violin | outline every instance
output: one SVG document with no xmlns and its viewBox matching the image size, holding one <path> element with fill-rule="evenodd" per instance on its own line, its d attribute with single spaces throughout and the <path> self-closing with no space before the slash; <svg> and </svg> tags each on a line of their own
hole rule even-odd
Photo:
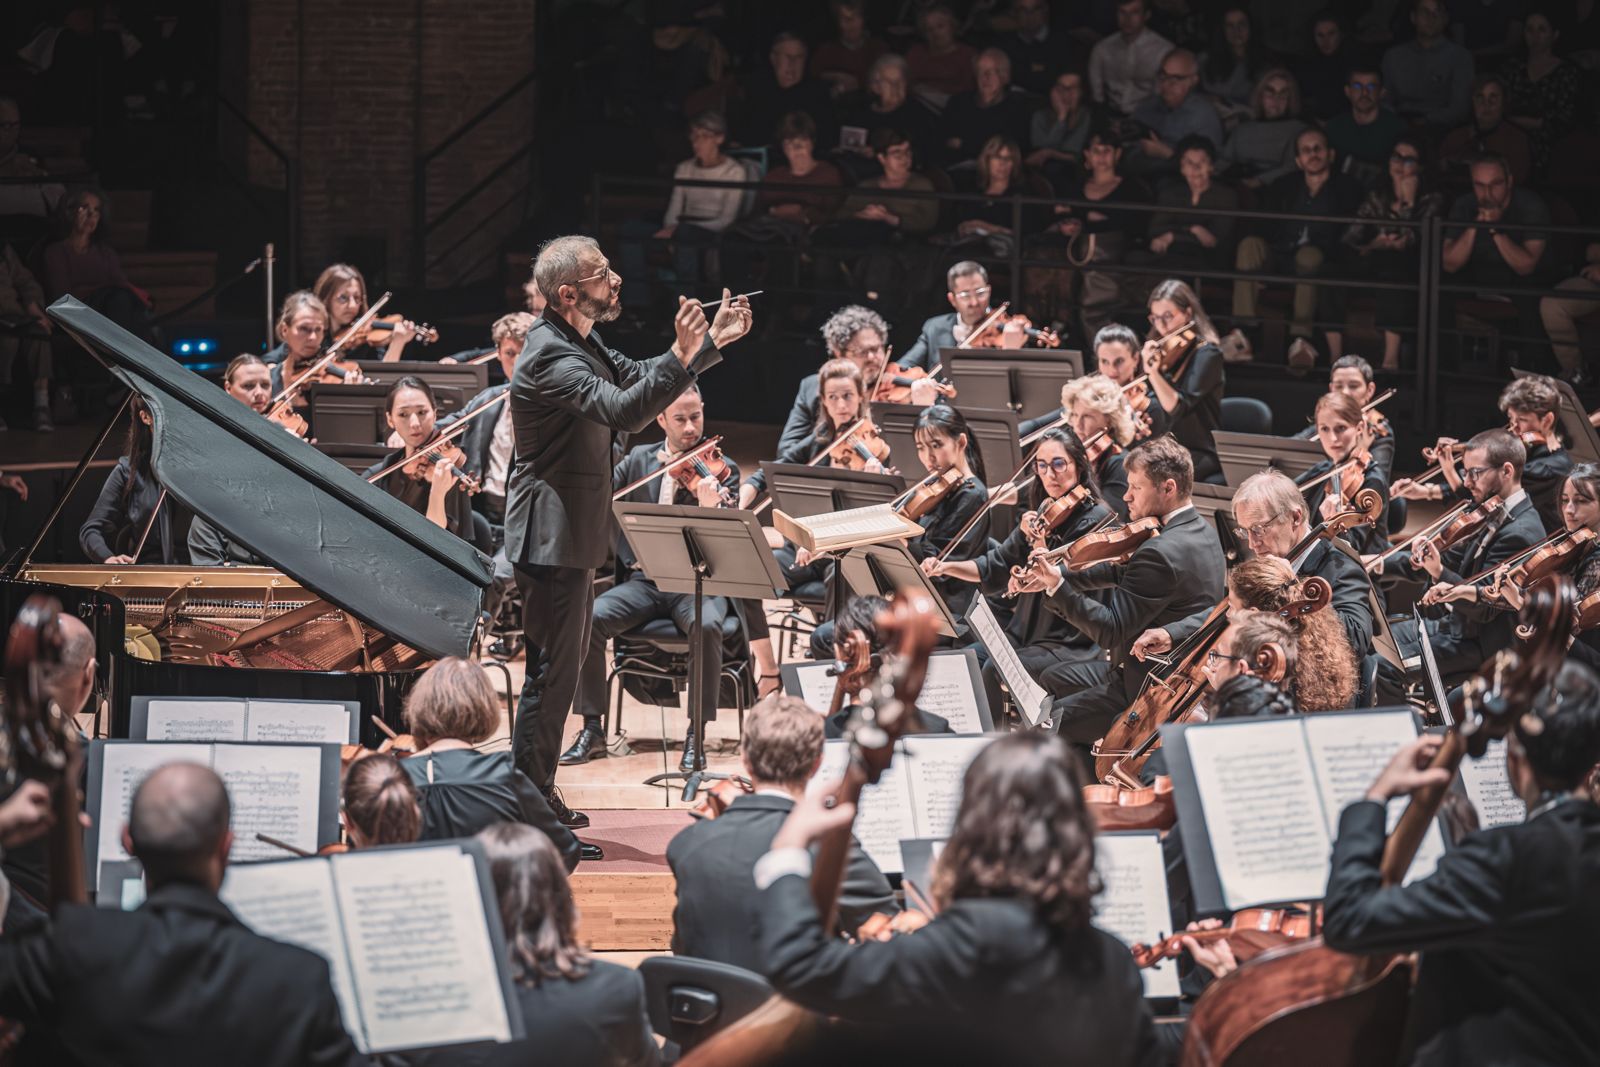
<svg viewBox="0 0 1600 1067">
<path fill-rule="evenodd" d="M 737 775 L 718 780 L 703 790 L 703 797 L 690 812 L 693 817 L 704 819 L 713 819 L 724 813 L 731 804 L 741 796 L 753 794 L 755 786 L 749 779 Z"/>
<path fill-rule="evenodd" d="M 1600 589 L 1583 597 L 1575 604 L 1573 613 L 1574 619 L 1573 627 L 1576 632 L 1585 632 L 1600 626 Z"/>
<path fill-rule="evenodd" d="M 721 484 L 731 471 L 729 465 L 718 444 L 722 438 L 718 436 L 682 457 L 683 461 L 672 468 L 670 476 L 692 494 L 702 479 L 710 478 L 719 483 L 719 496 L 724 505 L 731 506 L 734 502 L 727 488 Z"/>
<path fill-rule="evenodd" d="M 1177 958 L 1185 951 L 1184 940 L 1190 938 L 1199 943 L 1228 939 L 1236 959 L 1242 962 L 1293 940 L 1308 938 L 1317 933 L 1314 918 L 1310 911 L 1282 908 L 1247 908 L 1235 912 L 1226 925 L 1212 929 L 1176 933 L 1152 945 L 1137 943 L 1129 946 L 1138 967 L 1144 968 L 1154 966 L 1164 960 Z"/>
<path fill-rule="evenodd" d="M 1362 413 L 1368 430 L 1374 438 L 1389 436 L 1392 431 L 1388 421 L 1378 409 L 1381 404 L 1395 395 L 1398 390 L 1391 388 L 1376 397 L 1362 407 Z"/>
<path fill-rule="evenodd" d="M 384 346 L 388 344 L 394 332 L 407 322 L 400 314 L 390 314 L 373 318 L 361 333 L 357 335 L 354 344 L 372 347 Z M 435 328 L 425 323 L 411 323 L 416 332 L 415 342 L 421 345 L 427 345 L 437 342 L 439 334 Z"/>
<path fill-rule="evenodd" d="M 1145 374 L 1137 377 L 1121 387 L 1122 392 L 1132 411 L 1137 415 L 1147 413 L 1151 402 L 1150 392 L 1146 387 L 1149 375 Z"/>
<path fill-rule="evenodd" d="M 1092 502 L 1092 492 L 1087 484 L 1079 484 L 1061 496 L 1048 500 L 1034 512 L 1023 517 L 1025 537 L 1037 548 L 1043 549 L 1049 535 L 1059 528 L 1084 505 Z"/>
<path fill-rule="evenodd" d="M 1459 514 L 1430 538 L 1441 553 L 1450 547 L 1478 534 L 1491 519 L 1504 508 L 1499 495 L 1490 497 Z"/>
<path fill-rule="evenodd" d="M 1002 305 L 998 314 L 992 316 L 986 325 L 982 326 L 966 339 L 963 348 L 1019 348 L 1029 341 L 1036 347 L 1057 348 L 1061 346 L 1060 336 L 1053 329 L 1046 327 L 1036 327 L 1027 316 L 1019 314 L 1006 315 L 1005 310 L 1008 305 Z"/>
<path fill-rule="evenodd" d="M 827 456 L 831 465 L 845 469 L 861 471 L 874 461 L 887 468 L 890 451 L 888 443 L 882 439 L 876 426 L 870 418 L 861 418 L 845 429 L 812 464 L 820 461 L 821 456 Z"/>
<path fill-rule="evenodd" d="M 967 480 L 957 467 L 951 466 L 937 472 L 930 473 L 891 504 L 891 509 L 908 521 L 919 522 L 955 490 Z"/>
<path fill-rule="evenodd" d="M 1190 354 L 1198 348 L 1202 340 L 1199 328 L 1191 321 L 1161 337 L 1155 339 L 1153 343 L 1159 348 L 1161 372 L 1168 378 L 1180 377 Z"/>
<path fill-rule="evenodd" d="M 1113 832 L 1154 829 L 1164 832 L 1176 824 L 1175 800 L 1170 777 L 1161 775 L 1156 777 L 1152 785 L 1129 788 L 1119 783 L 1093 783 L 1083 787 L 1083 801 L 1100 832 Z"/>
<path fill-rule="evenodd" d="M 309 431 L 309 427 L 304 417 L 294 411 L 292 407 L 280 407 L 271 409 L 265 413 L 265 417 L 301 439 L 305 439 Z"/>
<path fill-rule="evenodd" d="M 1122 451 L 1120 446 L 1111 438 L 1106 430 L 1101 430 L 1092 435 L 1084 444 L 1085 449 L 1089 463 L 1093 466 L 1097 466 L 1107 453 L 1116 454 Z"/>
<path fill-rule="evenodd" d="M 1352 499 L 1359 490 L 1365 480 L 1368 468 L 1372 461 L 1370 451 L 1366 445 L 1360 445 L 1345 460 L 1337 482 L 1338 497 L 1340 502 Z"/>
<path fill-rule="evenodd" d="M 411 479 L 419 481 L 431 481 L 437 466 L 441 464 L 455 477 L 456 487 L 471 495 L 481 491 L 481 480 L 461 467 L 466 461 L 466 454 L 452 441 L 436 441 L 420 448 L 402 463 L 400 469 Z"/>
<path fill-rule="evenodd" d="M 1523 554 L 1521 558 L 1502 564 L 1494 571 L 1489 593 L 1496 596 L 1502 584 L 1509 582 L 1524 590 L 1531 584 L 1551 575 L 1569 572 L 1587 553 L 1597 540 L 1597 533 L 1587 526 L 1570 532 L 1563 530 Z"/>
<path fill-rule="evenodd" d="M 878 379 L 871 399 L 873 403 L 911 404 L 911 388 L 918 382 L 932 379 L 939 395 L 948 398 L 957 397 L 956 387 L 952 383 L 934 378 L 943 366 L 938 363 L 931 371 L 920 367 L 903 368 L 895 366 L 892 372 L 881 374 Z"/>
<path fill-rule="evenodd" d="M 1079 571 L 1098 563 L 1125 563 L 1146 541 L 1160 534 L 1160 522 L 1156 517 L 1148 516 L 1116 528 L 1090 532 L 1061 550 L 1057 560 L 1070 571 Z"/>
</svg>

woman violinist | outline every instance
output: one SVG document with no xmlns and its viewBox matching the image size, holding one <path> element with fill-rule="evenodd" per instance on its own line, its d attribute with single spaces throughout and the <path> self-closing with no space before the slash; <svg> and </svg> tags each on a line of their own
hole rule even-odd
<svg viewBox="0 0 1600 1067">
<path fill-rule="evenodd" d="M 422 831 L 422 811 L 417 789 L 399 759 L 390 753 L 370 753 L 352 762 L 344 774 L 342 796 L 345 834 L 352 850 L 419 841 Z"/>
<path fill-rule="evenodd" d="M 174 564 L 180 562 L 172 514 L 173 501 L 163 501 L 163 494 L 151 468 L 152 436 L 152 415 L 137 393 L 132 397 L 130 423 L 125 451 L 107 477 L 95 505 L 79 532 L 79 546 L 92 563 L 119 565 L 142 563 Z M 151 515 L 157 516 L 152 529 Z"/>
<path fill-rule="evenodd" d="M 878 473 L 885 472 L 888 457 L 887 444 L 874 435 L 863 435 L 859 428 L 846 439 L 840 437 L 867 415 L 869 408 L 861 372 L 855 363 L 846 359 L 829 359 L 818 371 L 819 407 L 818 418 L 810 434 L 779 453 L 775 461 L 779 463 L 825 466 L 846 466 Z M 767 487 L 764 473 L 759 467 L 740 485 L 739 508 L 748 508 Z M 872 455 L 863 457 L 858 443 Z"/>
<path fill-rule="evenodd" d="M 988 501 L 984 467 L 974 436 L 960 412 L 947 405 L 936 405 L 925 408 L 914 423 L 913 435 L 920 462 L 933 474 L 954 470 L 961 479 L 941 495 L 933 508 L 914 520 L 923 526 L 924 534 L 907 542 L 908 551 L 921 562 L 949 551 L 949 558 L 969 559 L 982 553 L 989 545 L 989 517 L 971 521 Z M 952 579 L 937 579 L 935 584 L 954 615 L 963 616 L 974 593 L 969 584 Z M 950 547 L 959 535 L 960 543 Z"/>
<path fill-rule="evenodd" d="M 311 291 L 327 309 L 330 319 L 329 338 L 336 338 L 368 309 L 368 298 L 364 278 L 355 267 L 343 263 L 330 265 L 318 277 Z M 417 338 L 421 328 L 408 320 L 386 315 L 368 328 L 367 336 L 354 338 L 344 351 L 351 359 L 367 359 L 391 362 L 401 359 L 406 345 Z"/>
<path fill-rule="evenodd" d="M 952 578 L 978 585 L 985 594 L 996 597 L 1008 591 L 1014 567 L 1024 566 L 1039 543 L 1029 534 L 1042 510 L 1082 488 L 1083 502 L 1068 512 L 1062 521 L 1045 535 L 1043 545 L 1049 549 L 1064 545 L 1115 517 L 1112 511 L 1100 501 L 1094 472 L 1080 439 L 1068 429 L 1048 430 L 1038 444 L 1032 467 L 1037 483 L 1030 489 L 1029 508 L 1005 540 L 975 558 L 960 561 L 927 559 L 922 562 L 924 573 L 934 578 Z M 1035 592 L 1018 595 L 1007 629 L 1022 663 L 1035 678 L 1052 664 L 1087 659 L 1095 652 L 1092 642 L 1068 623 L 1044 609 L 1043 598 Z M 1003 706 L 998 677 L 992 666 L 985 666 L 985 680 L 993 707 Z"/>
<path fill-rule="evenodd" d="M 1224 362 L 1215 329 L 1192 288 L 1181 280 L 1167 279 L 1154 287 L 1147 302 L 1151 331 L 1140 356 L 1157 404 L 1169 419 L 1172 436 L 1192 453 L 1196 481 L 1221 483 L 1223 474 L 1211 435 L 1219 426 L 1224 387 Z M 1160 343 L 1188 325 L 1193 327 L 1195 337 L 1191 344 Z"/>
<path fill-rule="evenodd" d="M 1507 418 L 1507 428 L 1522 439 L 1527 450 L 1522 483 L 1547 529 L 1556 529 L 1561 520 L 1559 496 L 1568 474 L 1573 468 L 1573 457 L 1563 446 L 1558 430 L 1560 403 L 1560 394 L 1553 380 L 1541 375 L 1531 375 L 1511 381 L 1501 393 L 1497 404 Z"/>
<path fill-rule="evenodd" d="M 268 364 L 260 357 L 246 353 L 235 357 L 227 366 L 223 380 L 223 387 L 227 393 L 248 406 L 259 414 L 265 414 L 270 404 L 272 394 L 272 372 Z"/>
<path fill-rule="evenodd" d="M 192 519 L 188 532 L 187 543 L 190 564 L 196 566 L 221 566 L 226 564 L 259 565 L 263 562 L 243 547 L 234 542 L 200 515 Z M 225 392 L 264 416 L 269 409 L 272 395 L 271 368 L 259 357 L 246 353 L 235 357 L 226 367 L 223 383 Z M 303 419 L 290 413 L 288 418 L 303 426 Z M 294 428 L 282 422 L 277 423 L 296 433 Z"/>
<path fill-rule="evenodd" d="M 1359 403 L 1347 393 L 1329 392 L 1318 399 L 1314 411 L 1315 436 L 1327 458 L 1306 471 L 1297 482 L 1302 485 L 1308 515 L 1315 520 L 1325 520 L 1351 508 L 1351 501 L 1362 488 L 1371 488 L 1382 497 L 1387 508 L 1389 486 L 1369 451 L 1371 430 Z M 1374 523 L 1355 527 L 1344 535 L 1347 541 L 1363 555 L 1379 552 L 1387 547 L 1387 540 Z"/>
<path fill-rule="evenodd" d="M 391 387 L 385 401 L 386 420 L 402 441 L 401 447 L 389 453 L 364 473 L 368 480 L 402 460 L 416 457 L 420 461 L 391 471 L 375 484 L 440 527 L 466 540 L 472 539 L 474 529 L 469 494 L 461 475 L 461 451 L 449 445 L 442 448 L 440 461 L 425 462 L 436 433 L 437 406 L 432 389 L 425 381 L 410 375 L 399 378 Z"/>
<path fill-rule="evenodd" d="M 329 315 L 324 305 L 308 290 L 298 290 L 285 297 L 275 330 L 281 343 L 266 354 L 263 359 L 271 366 L 271 389 L 273 397 L 281 394 L 287 386 L 298 380 L 318 359 L 329 331 Z M 297 391 L 291 401 L 296 409 L 308 406 L 303 391 Z"/>
<path fill-rule="evenodd" d="M 1121 520 L 1127 520 L 1127 507 L 1124 497 L 1128 481 L 1123 468 L 1124 450 L 1132 444 L 1137 433 L 1134 413 L 1123 389 L 1103 374 L 1093 374 L 1068 381 L 1062 388 L 1061 394 L 1063 409 L 1080 441 L 1085 442 L 1104 502 L 1116 512 Z"/>
</svg>

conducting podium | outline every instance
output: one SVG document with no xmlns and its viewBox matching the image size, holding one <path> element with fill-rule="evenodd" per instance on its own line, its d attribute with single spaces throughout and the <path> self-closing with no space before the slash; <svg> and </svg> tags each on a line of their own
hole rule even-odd
<svg viewBox="0 0 1600 1067">
<path fill-rule="evenodd" d="M 704 597 L 709 596 L 759 600 L 781 596 L 786 584 L 754 513 L 748 511 L 687 506 L 618 502 L 612 505 L 619 525 L 645 575 L 663 592 L 691 594 L 695 601 L 689 638 L 691 649 L 697 648 L 701 638 Z M 689 706 L 696 751 L 695 769 L 689 774 L 665 773 L 649 777 L 645 784 L 657 784 L 684 778 L 684 800 L 691 800 L 704 780 L 726 776 L 707 774 L 704 768 L 704 724 L 700 701 L 704 686 L 718 681 L 704 678 L 700 656 L 691 655 L 689 673 Z"/>
</svg>

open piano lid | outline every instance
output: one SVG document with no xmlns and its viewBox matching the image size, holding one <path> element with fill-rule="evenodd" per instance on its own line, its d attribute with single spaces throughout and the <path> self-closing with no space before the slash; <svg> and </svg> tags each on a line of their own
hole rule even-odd
<svg viewBox="0 0 1600 1067">
<path fill-rule="evenodd" d="M 176 499 L 238 543 L 359 620 L 431 656 L 466 656 L 493 565 L 477 550 L 240 403 L 216 385 L 195 374 L 72 297 L 63 297 L 48 308 L 48 314 L 150 406 L 153 422 L 152 465 L 158 480 Z"/>
</svg>

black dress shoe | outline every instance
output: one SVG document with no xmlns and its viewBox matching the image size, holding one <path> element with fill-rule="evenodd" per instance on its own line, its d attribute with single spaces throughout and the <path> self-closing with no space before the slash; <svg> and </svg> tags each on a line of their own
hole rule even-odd
<svg viewBox="0 0 1600 1067">
<path fill-rule="evenodd" d="M 558 789 L 553 787 L 545 793 L 546 799 L 556 817 L 562 825 L 572 829 L 588 827 L 590 823 L 590 819 L 585 813 L 574 811 L 566 806 Z"/>
<path fill-rule="evenodd" d="M 604 758 L 607 754 L 604 732 L 598 724 L 592 724 L 586 721 L 573 743 L 558 759 L 558 764 L 564 766 L 581 765 L 593 758 Z"/>
<path fill-rule="evenodd" d="M 680 772 L 685 773 L 691 773 L 697 769 L 700 753 L 692 728 L 685 739 L 683 751 L 679 764 Z"/>
<path fill-rule="evenodd" d="M 603 860 L 604 853 L 601 847 L 595 844 L 580 841 L 580 862 L 594 862 Z"/>
</svg>

